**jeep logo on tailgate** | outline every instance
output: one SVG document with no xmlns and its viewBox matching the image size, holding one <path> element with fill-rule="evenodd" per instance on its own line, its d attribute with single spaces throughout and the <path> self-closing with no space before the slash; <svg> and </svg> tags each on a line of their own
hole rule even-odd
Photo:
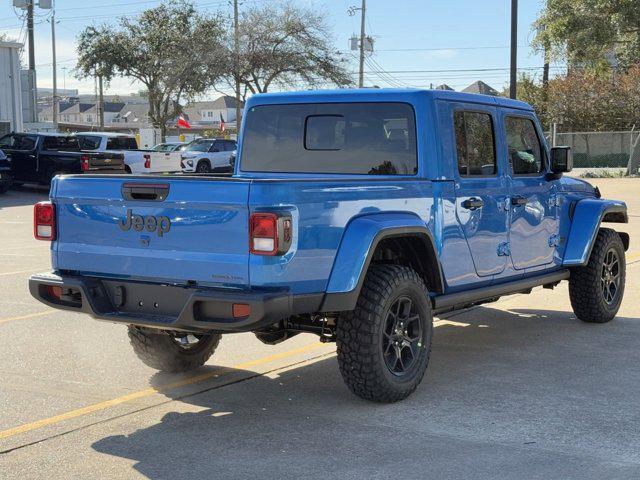
<svg viewBox="0 0 640 480">
<path fill-rule="evenodd" d="M 170 231 L 171 223 L 169 218 L 165 216 L 144 216 L 132 214 L 132 209 L 127 209 L 126 214 L 126 218 L 119 221 L 118 223 L 120 230 L 127 231 L 132 228 L 136 231 L 141 232 L 145 230 L 149 232 L 157 231 L 157 235 L 161 237 L 166 233 Z"/>
</svg>

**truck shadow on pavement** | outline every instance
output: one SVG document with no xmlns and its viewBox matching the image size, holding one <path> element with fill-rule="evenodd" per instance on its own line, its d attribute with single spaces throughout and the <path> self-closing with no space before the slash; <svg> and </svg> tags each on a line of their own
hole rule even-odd
<svg viewBox="0 0 640 480">
<path fill-rule="evenodd" d="M 342 382 L 334 356 L 267 376 L 239 370 L 228 372 L 239 380 L 228 386 L 200 385 L 203 392 L 184 397 L 170 391 L 166 396 L 179 399 L 147 411 L 136 423 L 149 425 L 125 435 L 108 436 L 91 445 L 98 452 L 135 461 L 134 469 L 152 479 L 255 478 L 486 478 L 602 478 L 606 476 L 637 478 L 640 474 L 640 416 L 629 409 L 640 395 L 640 349 L 636 348 L 640 327 L 639 319 L 619 318 L 607 325 L 586 325 L 567 312 L 539 310 L 476 308 L 440 321 L 435 333 L 430 367 L 419 389 L 403 402 L 387 405 L 366 402 L 350 394 Z M 123 418 L 112 430 L 130 431 L 131 416 Z M 177 377 L 157 374 L 153 383 L 164 383 Z"/>
</svg>

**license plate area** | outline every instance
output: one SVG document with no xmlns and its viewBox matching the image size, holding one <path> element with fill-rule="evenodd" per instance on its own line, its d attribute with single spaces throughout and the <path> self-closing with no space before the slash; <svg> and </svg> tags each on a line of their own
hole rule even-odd
<svg viewBox="0 0 640 480">
<path fill-rule="evenodd" d="M 163 316 L 178 317 L 193 292 L 190 289 L 168 285 L 160 285 L 140 283 L 125 283 L 114 281 L 102 281 L 111 302 L 118 312 L 130 314 L 158 315 Z"/>
</svg>

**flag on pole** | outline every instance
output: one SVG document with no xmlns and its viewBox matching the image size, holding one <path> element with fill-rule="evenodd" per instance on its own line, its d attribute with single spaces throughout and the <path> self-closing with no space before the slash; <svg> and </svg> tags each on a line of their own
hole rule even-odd
<svg viewBox="0 0 640 480">
<path fill-rule="evenodd" d="M 222 113 L 220 113 L 220 131 L 223 132 L 225 131 L 225 123 L 224 119 L 222 115 Z"/>
<path fill-rule="evenodd" d="M 190 129 L 191 127 L 188 121 L 188 116 L 184 114 L 180 114 L 178 118 L 177 125 L 179 127 L 183 127 L 187 129 Z"/>
</svg>

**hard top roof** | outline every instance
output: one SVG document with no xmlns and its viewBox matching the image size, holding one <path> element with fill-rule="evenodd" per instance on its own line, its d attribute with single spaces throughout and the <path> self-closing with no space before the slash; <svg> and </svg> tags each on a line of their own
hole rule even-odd
<svg viewBox="0 0 640 480">
<path fill-rule="evenodd" d="M 135 135 L 127 134 L 128 133 L 112 132 L 105 132 L 91 131 L 87 131 L 85 132 L 77 132 L 76 135 L 89 135 L 107 137 L 120 137 L 135 138 Z"/>
<path fill-rule="evenodd" d="M 248 102 L 249 107 L 261 104 L 301 102 L 307 103 L 318 102 L 328 103 L 332 102 L 383 101 L 400 101 L 404 98 L 407 101 L 415 100 L 419 97 L 480 104 L 527 110 L 532 110 L 531 106 L 524 102 L 501 97 L 443 90 L 409 89 L 346 89 L 302 91 L 257 94 L 251 97 Z"/>
</svg>

